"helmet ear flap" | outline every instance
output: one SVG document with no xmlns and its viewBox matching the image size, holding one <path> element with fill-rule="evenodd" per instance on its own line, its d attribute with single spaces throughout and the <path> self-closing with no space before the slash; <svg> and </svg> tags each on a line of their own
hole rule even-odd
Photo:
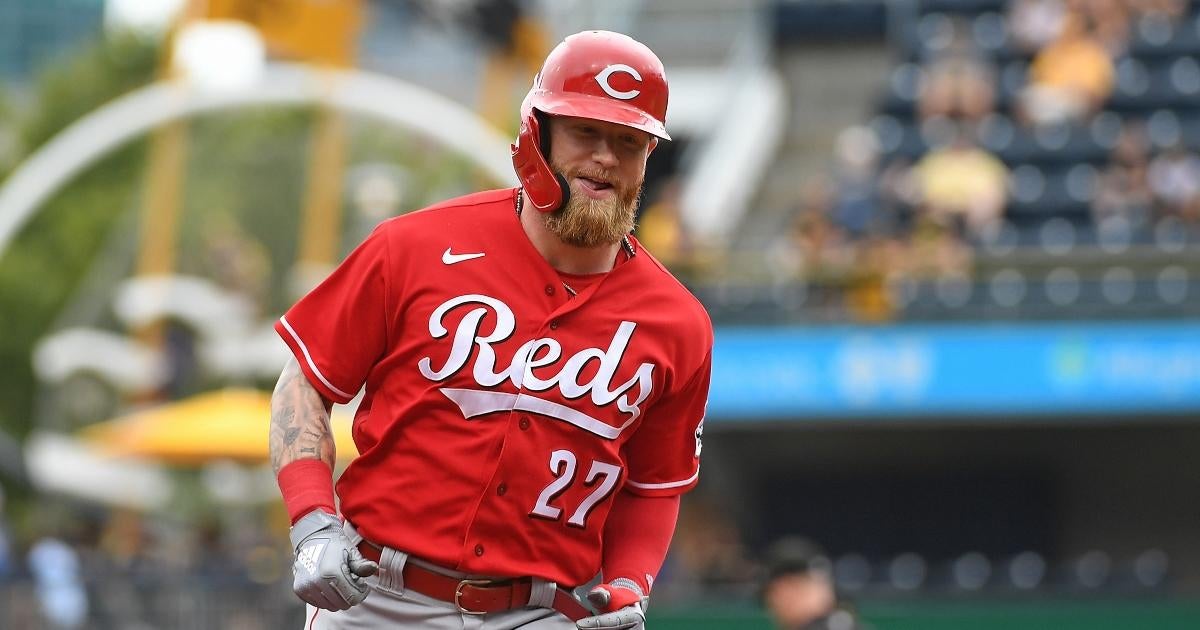
<svg viewBox="0 0 1200 630">
<path fill-rule="evenodd" d="M 549 125 L 547 115 L 537 109 L 533 109 L 532 114 L 536 121 L 538 132 L 538 145 L 541 155 L 549 162 L 551 154 L 551 142 Z"/>
<path fill-rule="evenodd" d="M 570 189 L 565 179 L 551 168 L 546 157 L 549 153 L 549 129 L 544 116 L 534 108 L 529 106 L 522 117 L 521 126 L 516 143 L 511 146 L 513 163 L 528 203 L 541 212 L 550 212 L 556 210 L 564 204 L 569 196 Z"/>
</svg>

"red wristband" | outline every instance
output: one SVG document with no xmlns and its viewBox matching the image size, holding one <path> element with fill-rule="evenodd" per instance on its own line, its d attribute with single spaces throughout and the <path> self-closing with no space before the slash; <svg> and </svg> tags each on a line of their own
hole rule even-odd
<svg viewBox="0 0 1200 630">
<path fill-rule="evenodd" d="M 605 526 L 602 571 L 605 583 L 611 584 L 618 579 L 629 580 L 641 590 L 643 595 L 648 595 L 653 587 L 653 577 L 660 570 L 668 550 L 678 518 L 680 503 L 680 496 L 656 497 L 647 497 L 623 491 L 616 495 Z"/>
<path fill-rule="evenodd" d="M 326 463 L 320 460 L 307 458 L 291 462 L 282 468 L 276 478 L 292 525 L 305 515 L 317 508 L 323 509 L 332 514 L 336 514 L 332 480 L 332 471 Z"/>
</svg>

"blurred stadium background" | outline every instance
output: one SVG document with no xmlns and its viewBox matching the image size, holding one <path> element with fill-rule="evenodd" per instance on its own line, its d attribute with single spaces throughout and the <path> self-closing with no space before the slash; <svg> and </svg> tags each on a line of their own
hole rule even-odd
<svg viewBox="0 0 1200 630">
<path fill-rule="evenodd" d="M 267 393 L 286 355 L 269 324 L 382 218 L 476 188 L 509 185 L 507 149 L 518 103 L 545 52 L 565 34 L 590 27 L 626 31 L 661 54 L 671 79 L 670 142 L 651 159 L 639 236 L 707 304 L 718 330 L 702 484 L 689 497 L 651 609 L 652 628 L 769 628 L 759 600 L 766 550 L 781 537 L 805 536 L 826 550 L 840 597 L 874 630 L 1200 628 L 1200 254 L 1200 3 L 1184 0 L 207 0 L 0 0 L 0 628 L 299 628 L 303 610 L 290 591 L 286 522 L 265 457 Z"/>
</svg>

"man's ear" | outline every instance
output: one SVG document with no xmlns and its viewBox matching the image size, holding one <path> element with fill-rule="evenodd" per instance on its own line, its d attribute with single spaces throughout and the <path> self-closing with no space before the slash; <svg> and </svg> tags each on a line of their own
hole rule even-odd
<svg viewBox="0 0 1200 630">
<path fill-rule="evenodd" d="M 651 136 L 647 155 L 653 152 L 657 145 L 659 140 L 656 136 Z"/>
</svg>

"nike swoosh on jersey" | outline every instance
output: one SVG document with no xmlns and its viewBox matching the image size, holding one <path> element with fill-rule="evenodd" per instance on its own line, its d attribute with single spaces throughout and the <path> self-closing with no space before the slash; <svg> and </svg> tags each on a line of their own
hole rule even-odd
<svg viewBox="0 0 1200 630">
<path fill-rule="evenodd" d="M 485 253 L 477 253 L 455 254 L 451 252 L 452 248 L 448 248 L 442 255 L 442 262 L 446 265 L 451 265 L 460 262 L 477 258 L 483 257 Z"/>
</svg>

